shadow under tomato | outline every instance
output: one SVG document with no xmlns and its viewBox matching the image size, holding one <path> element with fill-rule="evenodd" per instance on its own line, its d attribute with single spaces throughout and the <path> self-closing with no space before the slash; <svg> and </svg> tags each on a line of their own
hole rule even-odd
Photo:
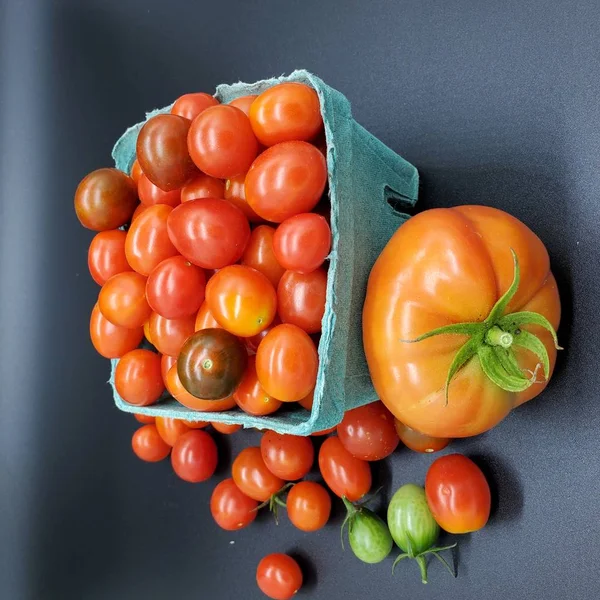
<svg viewBox="0 0 600 600">
<path fill-rule="evenodd" d="M 301 590 L 306 596 L 315 589 L 318 581 L 317 569 L 313 562 L 307 554 L 307 553 L 297 548 L 294 548 L 286 554 L 293 558 L 299 565 L 303 575 L 303 582 Z"/>
</svg>

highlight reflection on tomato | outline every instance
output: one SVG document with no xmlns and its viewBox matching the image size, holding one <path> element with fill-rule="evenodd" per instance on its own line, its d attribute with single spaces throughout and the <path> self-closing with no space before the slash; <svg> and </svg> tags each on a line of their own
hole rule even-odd
<svg viewBox="0 0 600 600">
<path fill-rule="evenodd" d="M 275 233 L 275 229 L 267 225 L 260 225 L 253 230 L 251 234 L 250 239 L 242 257 L 241 264 L 252 268 L 264 274 L 274 286 L 276 288 L 285 270 L 276 259 L 273 248 L 273 240 Z"/>
<path fill-rule="evenodd" d="M 91 275 L 95 282 L 103 286 L 109 278 L 119 273 L 132 270 L 126 259 L 125 248 L 126 232 L 119 230 L 110 230 L 97 233 L 90 244 L 88 252 L 88 266 Z"/>
<path fill-rule="evenodd" d="M 325 312 L 327 289 L 327 273 L 323 268 L 319 268 L 307 274 L 290 271 L 286 271 L 280 280 L 277 290 L 278 309 L 279 315 L 284 323 L 290 323 L 299 327 L 311 335 L 321 331 L 323 317 Z"/>
<path fill-rule="evenodd" d="M 284 481 L 280 478 L 274 475 L 267 467 L 262 457 L 260 448 L 256 447 L 247 447 L 240 452 L 234 461 L 232 467 L 232 476 L 235 483 L 242 492 L 251 498 L 260 502 L 264 502 L 283 487 Z"/>
<path fill-rule="evenodd" d="M 151 315 L 151 310 L 145 297 L 146 277 L 132 271 L 120 273 L 112 277 L 104 285 L 99 293 L 98 304 L 99 308 L 104 317 L 116 325 L 133 329 L 141 328 Z"/>
<path fill-rule="evenodd" d="M 131 328 L 113 325 L 101 312 L 97 303 L 92 310 L 90 321 L 90 337 L 95 349 L 98 353 L 106 358 L 119 358 L 128 352 L 137 348 L 141 342 L 143 337 L 143 327 Z"/>
<path fill-rule="evenodd" d="M 119 395 L 125 402 L 137 406 L 145 406 L 156 403 L 164 391 L 164 384 L 161 373 L 161 363 L 159 355 L 148 350 L 136 349 L 124 355 L 119 361 L 115 370 L 115 387 Z"/>
<path fill-rule="evenodd" d="M 279 409 L 282 403 L 281 401 L 268 394 L 261 385 L 257 376 L 254 356 L 249 356 L 247 366 L 242 379 L 234 394 L 235 401 L 240 409 L 249 414 L 256 416 L 264 416 L 273 413 Z"/>
<path fill-rule="evenodd" d="M 149 327 L 152 343 L 160 353 L 175 357 L 178 356 L 183 345 L 186 341 L 194 332 L 195 315 L 178 319 L 167 319 L 155 312 L 150 315 Z"/>
</svg>

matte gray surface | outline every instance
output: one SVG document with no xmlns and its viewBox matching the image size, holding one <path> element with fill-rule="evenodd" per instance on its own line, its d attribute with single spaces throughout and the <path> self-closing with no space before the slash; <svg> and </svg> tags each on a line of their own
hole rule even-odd
<svg viewBox="0 0 600 600">
<path fill-rule="evenodd" d="M 600 551 L 598 442 L 598 320 L 600 192 L 600 37 L 600 5 L 594 1 L 467 1 L 289 2 L 30 1 L 5 0 L 0 3 L 0 377 L 0 597 L 4 600 L 97 600 L 261 598 L 253 580 L 256 563 L 268 551 L 291 551 L 300 556 L 308 583 L 298 598 L 459 599 L 591 600 L 600 596 L 596 563 Z M 169 464 L 143 465 L 129 451 L 133 419 L 116 411 L 109 394 L 107 361 L 96 356 L 88 339 L 88 316 L 98 291 L 87 272 L 86 251 L 92 234 L 80 228 L 71 207 L 77 181 L 90 170 L 110 163 L 110 147 L 122 131 L 152 106 L 162 106 L 188 90 L 212 90 L 218 82 L 257 79 L 306 66 L 350 98 L 357 120 L 420 168 L 422 179 L 421 207 L 483 202 L 510 211 L 530 225 L 547 243 L 564 301 L 564 319 L 559 335 L 564 347 L 554 381 L 544 396 L 521 408 L 492 432 L 451 447 L 479 459 L 493 481 L 497 508 L 486 530 L 460 539 L 459 578 L 453 581 L 438 563 L 432 565 L 429 586 L 421 586 L 415 566 L 402 563 L 393 579 L 390 560 L 378 566 L 361 565 L 348 551 L 342 553 L 335 525 L 313 535 L 296 532 L 285 518 L 277 528 L 265 514 L 254 527 L 234 535 L 219 531 L 209 518 L 208 501 L 213 484 L 191 486 L 176 479 Z M 387 495 L 403 482 L 422 482 L 431 458 L 399 450 L 391 461 L 376 468 Z M 232 451 L 222 441 L 224 477 Z M 233 452 L 254 435 L 241 433 Z"/>
</svg>

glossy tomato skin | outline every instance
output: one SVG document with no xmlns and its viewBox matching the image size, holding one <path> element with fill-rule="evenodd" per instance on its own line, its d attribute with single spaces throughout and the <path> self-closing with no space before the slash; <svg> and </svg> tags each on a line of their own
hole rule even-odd
<svg viewBox="0 0 600 600">
<path fill-rule="evenodd" d="M 273 240 L 275 233 L 275 229 L 267 225 L 260 225 L 252 231 L 249 242 L 241 259 L 241 264 L 252 268 L 264 274 L 272 284 L 276 288 L 285 270 L 278 262 L 273 251 Z"/>
<path fill-rule="evenodd" d="M 180 204 L 181 200 L 181 193 L 179 189 L 168 191 L 161 190 L 159 187 L 154 184 L 143 174 L 139 178 L 137 185 L 138 187 L 138 193 L 141 203 L 145 206 L 152 206 L 162 204 L 174 207 Z"/>
<path fill-rule="evenodd" d="M 121 327 L 113 324 L 103 316 L 97 304 L 93 308 L 90 320 L 90 337 L 96 351 L 105 358 L 120 358 L 128 352 L 137 348 L 141 342 L 143 337 L 143 331 L 142 327 L 132 328 Z"/>
<path fill-rule="evenodd" d="M 235 263 L 241 258 L 250 237 L 250 227 L 247 219 L 240 210 L 225 200 L 212 198 L 203 198 L 183 203 L 168 216 L 168 234 L 175 248 L 192 263 L 206 269 L 219 269 Z"/>
<path fill-rule="evenodd" d="M 353 409 L 345 413 L 344 418 L 337 427 L 338 436 L 343 446 L 354 456 L 363 460 L 372 461 L 382 460 L 394 452 L 400 441 L 394 425 L 394 418 L 381 402 L 378 401 L 367 405 Z"/>
<path fill-rule="evenodd" d="M 265 220 L 258 216 L 254 210 L 250 206 L 247 201 L 245 193 L 245 181 L 246 173 L 241 174 L 226 180 L 225 185 L 224 198 L 241 210 L 249 221 L 253 223 L 263 223 Z"/>
<path fill-rule="evenodd" d="M 249 116 L 253 131 L 260 142 L 267 147 L 278 143 L 295 140 L 309 141 L 316 137 L 323 128 L 323 121 L 321 116 L 319 99 L 314 89 L 305 84 L 293 82 L 285 82 L 272 87 L 261 93 L 251 106 Z"/>
<path fill-rule="evenodd" d="M 180 116 L 190 120 L 191 121 L 209 107 L 218 105 L 219 101 L 210 94 L 198 92 L 185 94 L 177 99 L 171 109 L 171 114 Z"/>
<path fill-rule="evenodd" d="M 310 212 L 318 203 L 323 193 L 327 180 L 327 167 L 323 155 L 312 145 L 300 140 L 278 144 L 267 149 L 254 161 L 246 176 L 245 183 L 246 198 L 251 208 L 261 217 L 269 221 L 279 223 L 297 214 Z"/>
<path fill-rule="evenodd" d="M 131 223 L 141 214 L 149 207 L 141 202 L 136 208 L 133 214 L 131 219 Z"/>
<path fill-rule="evenodd" d="M 168 373 L 172 366 L 176 364 L 177 360 L 177 357 L 167 355 L 163 354 L 161 357 L 161 373 L 166 388 L 167 386 L 167 377 Z"/>
<path fill-rule="evenodd" d="M 218 453 L 216 445 L 211 436 L 206 431 L 194 429 L 185 433 L 178 438 L 173 447 L 171 455 L 172 466 L 175 472 L 181 479 L 193 483 L 203 482 L 213 476 L 218 462 Z"/>
<path fill-rule="evenodd" d="M 131 172 L 130 176 L 136 184 L 136 186 L 143 172 L 139 163 L 137 159 L 135 159 L 132 165 Z"/>
<path fill-rule="evenodd" d="M 320 484 L 310 481 L 303 481 L 294 485 L 289 492 L 286 501 L 288 516 L 293 524 L 299 529 L 310 532 L 318 530 L 325 526 L 329 520 L 331 509 L 331 499 L 325 488 Z"/>
<path fill-rule="evenodd" d="M 192 120 L 173 114 L 158 114 L 147 121 L 142 127 L 137 138 L 136 147 L 137 159 L 145 175 L 154 184 L 164 191 L 178 190 L 197 172 L 196 168 L 189 155 L 187 148 L 187 136 Z"/>
<path fill-rule="evenodd" d="M 140 423 L 145 424 L 154 424 L 155 422 L 155 418 L 151 416 L 139 414 L 134 414 L 135 419 Z"/>
<path fill-rule="evenodd" d="M 198 168 L 203 172 L 211 176 L 225 179 L 246 172 L 257 155 L 259 148 L 248 118 L 242 111 L 229 105 L 218 105 L 204 110 L 192 123 L 188 137 L 188 148 L 190 156 Z"/>
<path fill-rule="evenodd" d="M 269 327 L 268 327 L 254 336 L 249 337 L 243 339 L 249 352 L 256 355 L 259 346 L 262 341 L 271 330 L 276 326 L 281 324 L 281 320 L 279 318 L 276 314 L 274 318 Z"/>
<path fill-rule="evenodd" d="M 513 279 L 514 267 L 511 249 L 515 251 L 520 263 L 520 286 L 505 312 L 533 311 L 544 315 L 556 329 L 560 319 L 560 303 L 555 279 L 550 271 L 547 251 L 534 233 L 517 219 L 497 209 L 483 206 L 463 206 L 450 209 L 436 209 L 423 212 L 406 222 L 394 235 L 376 262 L 370 276 L 363 313 L 363 341 L 371 375 L 379 397 L 398 419 L 413 429 L 434 437 L 451 438 L 477 435 L 493 427 L 514 408 L 541 392 L 547 383 L 537 384 L 520 393 L 507 392 L 492 383 L 482 371 L 479 360 L 473 359 L 456 374 L 449 387 L 447 401 L 445 395 L 445 382 L 451 362 L 466 338 L 460 335 L 441 335 L 416 343 L 403 343 L 438 327 L 453 323 L 484 321 L 500 296 L 507 290 Z M 524 326 L 539 336 L 547 349 L 552 371 L 556 358 L 556 351 L 550 334 L 539 328 Z M 522 370 L 535 371 L 537 359 L 533 353 L 518 352 L 518 362 Z"/>
<path fill-rule="evenodd" d="M 119 273 L 132 270 L 127 261 L 125 253 L 125 246 L 126 232 L 119 230 L 109 230 L 100 232 L 93 238 L 88 251 L 88 267 L 91 275 L 95 282 L 102 286 L 111 277 Z"/>
<path fill-rule="evenodd" d="M 232 476 L 235 483 L 242 492 L 251 498 L 260 502 L 264 502 L 283 487 L 284 481 L 280 478 L 274 475 L 267 467 L 262 458 L 260 447 L 247 447 L 240 452 L 234 461 L 232 467 Z"/>
<path fill-rule="evenodd" d="M 395 419 L 395 428 L 399 437 L 401 442 L 410 449 L 417 452 L 426 453 L 431 453 L 439 451 L 447 447 L 451 440 L 447 438 L 435 438 L 419 432 L 407 426 L 397 419 Z"/>
<path fill-rule="evenodd" d="M 346 450 L 337 436 L 333 436 L 326 439 L 319 450 L 319 467 L 324 480 L 333 493 L 340 497 L 345 497 L 352 502 L 358 501 L 370 490 L 372 481 L 369 463 L 354 457 Z"/>
<path fill-rule="evenodd" d="M 174 256 L 163 261 L 153 269 L 148 278 L 146 285 L 146 295 L 148 303 L 153 310 L 162 316 L 169 319 L 176 319 L 195 315 L 204 301 L 206 278 L 204 271 L 181 256 Z"/>
<path fill-rule="evenodd" d="M 310 438 L 278 433 L 271 431 L 267 431 L 262 435 L 260 447 L 263 460 L 271 472 L 282 479 L 289 481 L 301 479 L 309 472 L 314 461 L 314 448 Z"/>
<path fill-rule="evenodd" d="M 167 228 L 167 221 L 173 209 L 165 205 L 157 205 L 148 208 L 135 219 L 127 233 L 125 248 L 127 261 L 135 271 L 147 277 L 162 261 L 177 254 L 177 250 L 170 240 Z"/>
<path fill-rule="evenodd" d="M 154 311 L 149 318 L 149 327 L 151 339 L 151 343 L 156 347 L 159 352 L 173 357 L 177 357 L 185 342 L 194 332 L 195 315 L 178 319 L 166 319 Z"/>
<path fill-rule="evenodd" d="M 318 369 L 318 354 L 314 343 L 308 334 L 294 325 L 282 324 L 272 329 L 259 345 L 256 355 L 256 367 L 258 378 L 263 388 L 271 395 L 284 402 L 291 402 L 300 400 L 308 395 L 314 388 L 316 381 Z"/>
<path fill-rule="evenodd" d="M 165 443 L 158 433 L 156 426 L 153 424 L 146 424 L 135 431 L 132 437 L 132 448 L 137 457 L 147 462 L 159 462 L 168 456 L 171 451 L 171 447 Z"/>
<path fill-rule="evenodd" d="M 314 388 L 313 391 L 304 398 L 298 401 L 298 404 L 304 408 L 305 410 L 312 411 L 312 409 L 314 401 Z"/>
<path fill-rule="evenodd" d="M 162 379 L 160 356 L 148 350 L 140 349 L 135 349 L 124 355 L 119 361 L 115 370 L 114 385 L 119 395 L 125 402 L 137 406 L 145 406 L 153 404 L 159 399 L 164 390 L 164 383 Z"/>
<path fill-rule="evenodd" d="M 99 293 L 98 304 L 99 308 L 104 317 L 116 325 L 133 329 L 137 329 L 143 326 L 150 316 L 151 310 L 146 300 L 145 294 L 146 278 L 136 272 L 124 272 L 111 277 L 104 285 Z"/>
<path fill-rule="evenodd" d="M 212 328 L 221 328 L 221 327 L 212 314 L 209 309 L 208 304 L 204 301 L 199 310 L 196 317 L 195 324 L 195 331 Z"/>
<path fill-rule="evenodd" d="M 156 417 L 155 424 L 160 437 L 170 446 L 174 446 L 179 437 L 185 433 L 191 430 L 191 428 L 187 426 L 183 420 L 165 417 Z"/>
<path fill-rule="evenodd" d="M 266 276 L 257 270 L 243 265 L 232 265 L 223 268 L 210 279 L 206 287 L 206 300 L 211 313 L 221 326 L 231 333 L 244 338 L 256 335 L 269 326 L 275 317 L 277 306 L 277 297 L 274 287 Z"/>
<path fill-rule="evenodd" d="M 254 101 L 259 95 L 246 95 L 248 96 L 243 96 L 235 99 L 228 103 L 231 106 L 233 106 L 241 110 L 245 115 L 249 116 L 250 107 Z"/>
<path fill-rule="evenodd" d="M 276 412 L 280 407 L 282 402 L 267 393 L 263 388 L 258 380 L 255 364 L 255 356 L 249 356 L 247 366 L 242 379 L 234 394 L 234 398 L 239 408 L 249 414 L 256 416 L 264 416 Z"/>
<path fill-rule="evenodd" d="M 135 183 L 129 176 L 114 168 L 103 168 L 92 172 L 81 181 L 76 190 L 74 204 L 77 217 L 83 226 L 94 231 L 103 231 L 116 229 L 129 222 L 137 204 L 137 195 Z"/>
<path fill-rule="evenodd" d="M 292 598 L 302 586 L 303 578 L 301 570 L 297 562 L 289 556 L 284 554 L 270 554 L 262 559 L 257 568 L 257 573 L 256 577 L 258 586 L 265 595 L 274 600 L 288 600 Z"/>
<path fill-rule="evenodd" d="M 229 424 L 213 422 L 211 424 L 213 428 L 218 432 L 226 435 L 230 435 L 238 431 L 243 427 L 239 424 Z"/>
<path fill-rule="evenodd" d="M 437 523 L 445 530 L 450 533 L 467 533 L 477 531 L 485 526 L 489 518 L 491 506 L 491 495 L 489 485 L 483 473 L 473 461 L 461 454 L 452 454 L 443 456 L 434 461 L 427 472 L 425 483 L 425 491 L 428 505 Z"/>
<path fill-rule="evenodd" d="M 327 273 L 322 267 L 307 274 L 303 274 L 292 271 L 286 271 L 280 280 L 277 290 L 277 299 L 279 316 L 284 323 L 290 323 L 299 327 L 310 334 L 321 332 L 321 324 L 325 311 L 327 288 Z"/>
<path fill-rule="evenodd" d="M 235 531 L 246 527 L 254 521 L 258 513 L 257 509 L 258 505 L 257 501 L 250 498 L 241 492 L 233 480 L 230 478 L 219 483 L 215 488 L 212 494 L 210 502 L 210 508 L 212 516 L 219 527 L 228 531 Z"/>
<path fill-rule="evenodd" d="M 199 173 L 184 186 L 181 190 L 181 203 L 200 198 L 224 198 L 225 190 L 225 183 L 223 180 L 211 177 L 203 173 Z"/>
<path fill-rule="evenodd" d="M 323 264 L 331 249 L 331 231 L 326 219 L 320 215 L 312 213 L 302 213 L 285 220 L 277 229 L 272 242 L 274 255 L 279 264 L 287 270 L 296 271 L 304 274 L 309 273 L 317 269 Z"/>
<path fill-rule="evenodd" d="M 182 384 L 187 391 L 198 398 L 209 400 L 217 400 L 229 397 L 233 394 L 240 383 L 244 374 L 248 358 L 247 352 L 242 342 L 232 334 L 222 329 L 204 329 L 192 334 L 184 344 L 179 355 L 177 364 L 178 374 Z"/>
</svg>

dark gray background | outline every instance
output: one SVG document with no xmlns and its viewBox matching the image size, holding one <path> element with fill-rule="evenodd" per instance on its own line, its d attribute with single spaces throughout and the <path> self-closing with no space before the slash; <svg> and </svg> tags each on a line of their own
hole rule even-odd
<svg viewBox="0 0 600 600">
<path fill-rule="evenodd" d="M 267 551 L 295 552 L 305 569 L 307 584 L 299 598 L 528 599 L 532 600 L 589 599 L 600 597 L 596 560 L 600 551 L 598 456 L 599 403 L 598 322 L 600 187 L 600 8 L 596 1 L 539 0 L 290 1 L 29 1 L 0 1 L 0 455 L 0 597 L 4 600 L 189 599 L 260 598 L 253 579 L 257 562 Z M 92 234 L 79 227 L 71 205 L 77 181 L 92 169 L 110 164 L 110 147 L 123 130 L 154 106 L 163 106 L 185 91 L 213 90 L 217 83 L 257 79 L 290 71 L 297 66 L 311 69 L 351 99 L 357 120 L 420 168 L 422 179 L 420 208 L 480 202 L 507 209 L 530 225 L 547 244 L 565 304 L 560 339 L 564 347 L 553 384 L 542 397 L 518 410 L 491 433 L 452 446 L 480 460 L 492 480 L 496 498 L 494 516 L 486 530 L 460 539 L 458 580 L 433 563 L 429 586 L 420 585 L 416 566 L 403 563 L 392 579 L 391 561 L 368 567 L 340 548 L 336 525 L 312 536 L 295 531 L 284 517 L 278 528 L 265 515 L 256 526 L 234 535 L 219 531 L 209 518 L 208 501 L 214 483 L 193 486 L 178 480 L 168 464 L 144 465 L 129 450 L 134 421 L 114 408 L 107 384 L 108 366 L 88 342 L 88 316 L 98 290 L 86 271 L 86 250 Z M 422 482 L 431 459 L 402 449 L 376 472 L 387 494 L 406 481 Z M 222 478 L 232 454 L 223 441 Z M 234 451 L 254 435 L 240 434 Z"/>
</svg>

